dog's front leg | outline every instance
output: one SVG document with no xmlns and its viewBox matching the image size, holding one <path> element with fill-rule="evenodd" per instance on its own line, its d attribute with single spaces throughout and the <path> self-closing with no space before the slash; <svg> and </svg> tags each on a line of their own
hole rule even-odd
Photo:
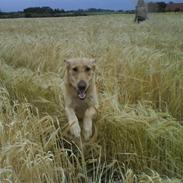
<svg viewBox="0 0 183 183">
<path fill-rule="evenodd" d="M 67 117 L 68 117 L 68 121 L 70 126 L 70 130 L 71 134 L 78 138 L 80 137 L 81 130 L 79 124 L 77 117 L 73 108 L 67 107 L 65 109 Z"/>
<path fill-rule="evenodd" d="M 83 123 L 83 134 L 85 141 L 88 141 L 89 139 L 92 135 L 92 120 L 93 116 L 97 113 L 96 112 L 95 108 L 91 107 L 89 108 L 85 111 L 85 113 Z"/>
</svg>

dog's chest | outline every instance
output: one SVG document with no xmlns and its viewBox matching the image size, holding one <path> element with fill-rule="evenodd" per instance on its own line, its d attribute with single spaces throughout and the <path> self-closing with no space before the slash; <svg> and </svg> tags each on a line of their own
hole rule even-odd
<svg viewBox="0 0 183 183">
<path fill-rule="evenodd" d="M 79 98 L 74 98 L 72 102 L 72 107 L 75 109 L 86 110 L 88 107 L 88 100 L 87 99 L 83 100 L 77 99 Z"/>
<path fill-rule="evenodd" d="M 77 98 L 73 98 L 75 99 L 72 101 L 72 106 L 74 109 L 76 113 L 79 118 L 83 118 L 84 114 L 86 110 L 90 105 L 89 99 L 87 97 L 85 100 L 81 100 Z"/>
</svg>

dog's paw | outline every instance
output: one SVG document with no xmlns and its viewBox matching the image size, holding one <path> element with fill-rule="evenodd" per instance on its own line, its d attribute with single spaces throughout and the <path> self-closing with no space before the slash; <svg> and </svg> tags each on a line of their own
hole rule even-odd
<svg viewBox="0 0 183 183">
<path fill-rule="evenodd" d="M 85 128 L 83 131 L 83 136 L 85 141 L 89 141 L 89 140 L 92 135 L 92 128 Z"/>
<path fill-rule="evenodd" d="M 79 138 L 81 133 L 81 129 L 78 122 L 75 122 L 70 128 L 70 130 L 71 134 L 77 138 Z"/>
</svg>

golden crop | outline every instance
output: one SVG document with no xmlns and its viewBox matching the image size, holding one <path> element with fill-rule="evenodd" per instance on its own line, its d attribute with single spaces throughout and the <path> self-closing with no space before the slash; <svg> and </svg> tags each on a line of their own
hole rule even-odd
<svg viewBox="0 0 183 183">
<path fill-rule="evenodd" d="M 106 182 L 143 183 L 180 183 L 183 176 L 183 70 L 183 14 L 158 14 L 150 16 L 149 20 L 138 25 L 133 22 L 133 15 L 112 15 L 64 18 L 20 19 L 8 19 L 0 20 L 0 182 L 36 182 L 59 183 L 96 182 L 94 183 Z M 64 112 L 64 106 L 62 92 L 64 65 L 63 60 L 71 57 L 94 57 L 97 61 L 97 83 L 99 94 L 100 106 L 96 123 L 98 137 L 95 141 L 84 145 L 80 150 L 68 134 L 67 121 Z"/>
</svg>

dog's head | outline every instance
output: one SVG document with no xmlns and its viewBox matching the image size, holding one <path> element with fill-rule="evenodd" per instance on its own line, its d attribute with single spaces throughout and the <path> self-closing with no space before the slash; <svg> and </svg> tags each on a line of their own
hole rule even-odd
<svg viewBox="0 0 183 183">
<path fill-rule="evenodd" d="M 86 98 L 87 92 L 88 89 L 92 82 L 94 78 L 96 61 L 93 59 L 79 58 L 77 59 L 71 59 L 65 60 L 66 65 L 67 69 L 67 75 L 69 84 L 74 88 L 75 88 L 76 91 L 80 100 L 84 100 Z"/>
</svg>

